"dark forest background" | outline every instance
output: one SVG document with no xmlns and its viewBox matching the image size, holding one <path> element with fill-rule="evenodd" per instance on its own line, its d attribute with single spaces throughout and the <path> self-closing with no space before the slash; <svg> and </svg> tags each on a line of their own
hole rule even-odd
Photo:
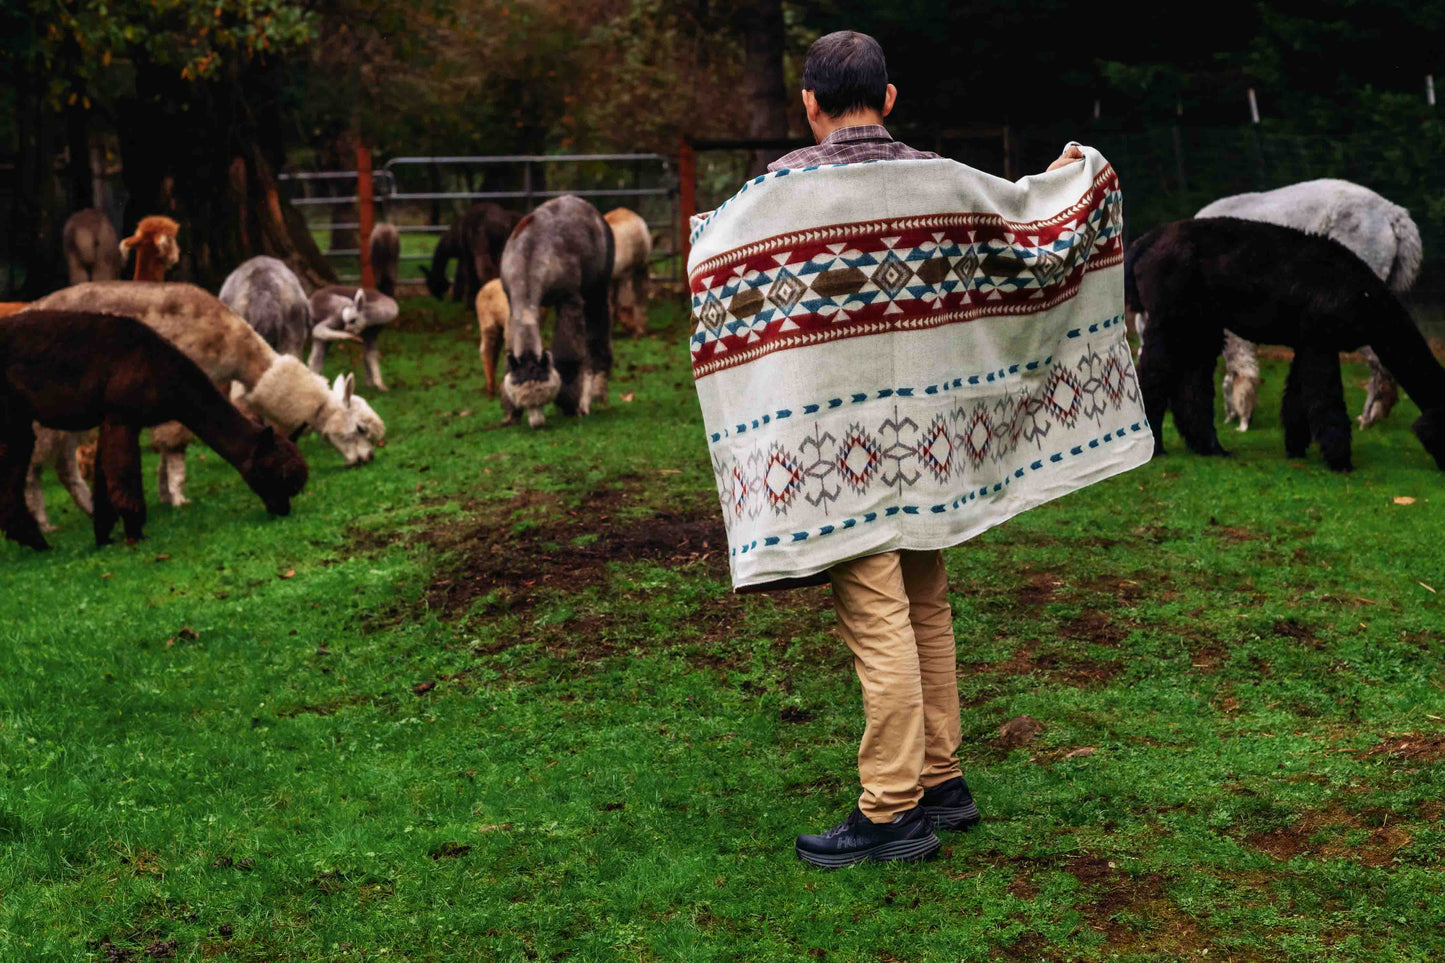
<svg viewBox="0 0 1445 963">
<path fill-rule="evenodd" d="M 0 294 L 28 299 L 61 283 L 58 229 L 70 212 L 93 203 L 97 177 L 121 184 L 117 226 L 126 231 L 146 213 L 170 213 L 183 222 L 186 276 L 213 286 L 245 256 L 271 252 L 321 277 L 328 266 L 274 180 L 280 170 L 350 168 L 359 139 L 378 156 L 653 151 L 674 156 L 681 138 L 806 136 L 796 89 L 803 52 L 821 34 L 847 26 L 873 33 L 884 44 L 901 97 L 891 125 L 898 137 L 1003 174 L 1003 141 L 986 132 L 1008 127 L 1008 166 L 1014 176 L 1043 168 L 1069 138 L 1099 146 L 1121 171 L 1132 232 L 1189 213 L 1218 196 L 1322 175 L 1362 182 L 1410 208 L 1426 236 L 1428 290 L 1441 288 L 1440 254 L 1445 254 L 1445 123 L 1426 97 L 1426 81 L 1445 61 L 1445 0 L 1330 1 L 1196 5 L 914 0 L 422 0 L 254 0 L 250 2 L 8 0 L 0 15 Z M 1251 123 L 1247 91 L 1255 90 L 1261 123 Z"/>
</svg>

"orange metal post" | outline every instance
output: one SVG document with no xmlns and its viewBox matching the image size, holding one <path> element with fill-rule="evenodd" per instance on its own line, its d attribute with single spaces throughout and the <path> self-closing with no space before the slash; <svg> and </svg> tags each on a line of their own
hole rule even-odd
<svg viewBox="0 0 1445 963">
<path fill-rule="evenodd" d="M 684 136 L 679 147 L 678 175 L 679 179 L 679 243 L 678 248 L 681 254 L 683 267 L 682 274 L 686 286 L 686 265 L 690 250 L 690 220 L 696 212 L 696 161 L 694 149 L 690 141 Z"/>
<path fill-rule="evenodd" d="M 372 171 L 371 153 L 368 147 L 358 143 L 356 156 L 358 212 L 358 232 L 360 253 L 361 283 L 363 287 L 370 288 L 376 286 L 370 253 L 370 238 L 374 223 L 374 195 Z"/>
</svg>

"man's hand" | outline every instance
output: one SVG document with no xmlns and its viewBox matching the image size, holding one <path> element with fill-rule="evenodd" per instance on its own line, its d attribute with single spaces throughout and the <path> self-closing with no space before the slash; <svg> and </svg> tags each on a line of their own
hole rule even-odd
<svg viewBox="0 0 1445 963">
<path fill-rule="evenodd" d="M 1050 172 L 1085 158 L 1078 146 L 1071 145 L 1065 149 L 1064 153 L 1047 168 Z"/>
</svg>

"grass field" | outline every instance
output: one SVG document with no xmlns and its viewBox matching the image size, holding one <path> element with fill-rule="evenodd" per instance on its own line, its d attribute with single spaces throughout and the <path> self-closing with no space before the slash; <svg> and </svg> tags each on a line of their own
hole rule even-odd
<svg viewBox="0 0 1445 963">
<path fill-rule="evenodd" d="M 1283 366 L 1270 361 L 1256 431 L 1224 439 L 1237 457 L 1217 461 L 1176 453 L 1011 522 L 947 554 L 960 647 L 965 769 L 986 820 L 929 862 L 820 873 L 793 858 L 793 834 L 830 827 L 853 806 L 861 704 L 825 590 L 733 597 L 677 307 L 655 305 L 651 338 L 620 343 L 610 406 L 586 421 L 553 420 L 541 431 L 499 426 L 499 407 L 482 393 L 473 322 L 462 308 L 412 300 L 383 343 L 389 444 L 370 467 L 350 470 L 315 436 L 302 442 L 313 474 L 289 519 L 270 519 L 231 468 L 193 448 L 188 508 L 153 507 L 145 542 L 94 550 L 86 522 L 52 483 L 53 553 L 0 546 L 0 961 L 491 961 L 974 961 L 995 960 L 1424 961 L 1445 958 L 1445 611 L 1445 481 L 1409 433 L 1412 404 L 1356 439 L 1356 473 L 1344 477 L 1283 457 L 1276 413 Z M 1000 725 L 1025 714 L 1043 725 L 1030 742 L 1000 738 Z M 1357 411 L 1365 369 L 1350 367 L 1349 403 Z M 352 357 L 333 350 L 332 374 Z"/>
</svg>

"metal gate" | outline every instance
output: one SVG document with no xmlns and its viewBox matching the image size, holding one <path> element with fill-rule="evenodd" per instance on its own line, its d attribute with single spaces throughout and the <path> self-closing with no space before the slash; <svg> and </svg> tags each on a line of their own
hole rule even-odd
<svg viewBox="0 0 1445 963">
<path fill-rule="evenodd" d="M 527 213 L 549 198 L 572 194 L 591 200 L 602 212 L 625 204 L 645 219 L 656 241 L 652 258 L 652 275 L 657 281 L 676 282 L 681 276 L 678 241 L 678 182 L 671 160 L 658 154 L 617 154 L 395 157 L 373 172 L 373 197 L 380 218 L 393 223 L 402 237 L 402 282 L 419 280 L 420 274 L 406 265 L 430 260 L 435 241 L 470 204 L 487 199 Z M 314 235 L 330 230 L 330 237 L 316 240 L 343 281 L 354 282 L 360 277 L 357 205 L 357 171 L 283 173 L 278 179 L 288 186 L 292 204 L 305 213 Z M 511 182 L 505 189 L 479 189 L 489 180 Z"/>
</svg>

